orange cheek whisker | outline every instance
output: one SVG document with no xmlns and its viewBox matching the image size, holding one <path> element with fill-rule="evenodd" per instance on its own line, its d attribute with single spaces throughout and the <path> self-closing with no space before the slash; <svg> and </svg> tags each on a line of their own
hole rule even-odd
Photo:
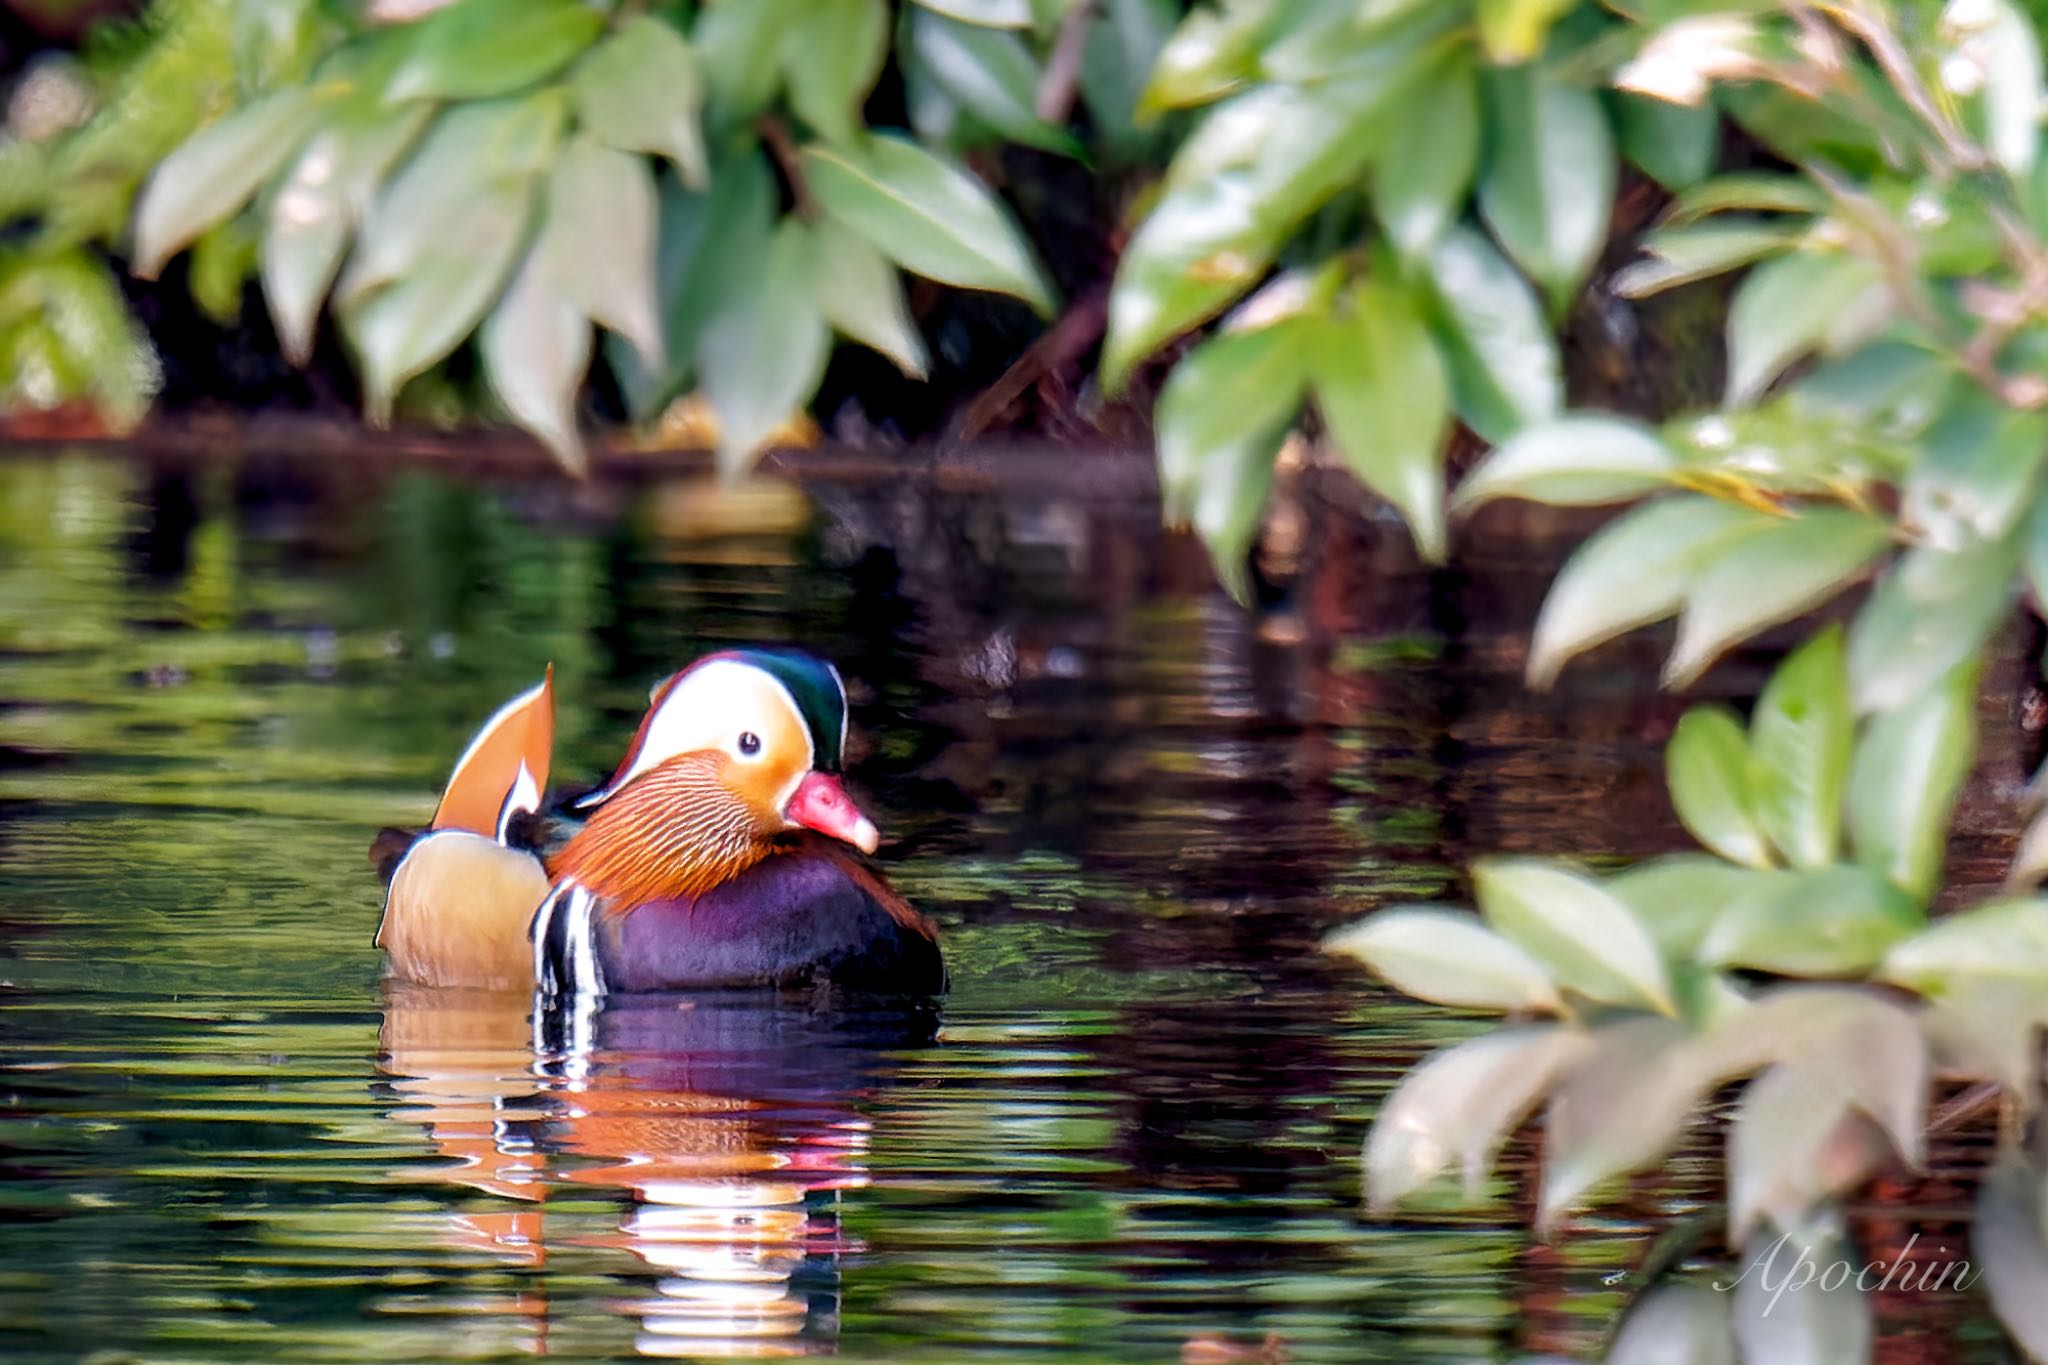
<svg viewBox="0 0 2048 1365">
<path fill-rule="evenodd" d="M 722 781 L 724 759 L 718 754 L 691 754 L 668 761 L 637 778 L 597 809 L 585 826 L 554 859 L 548 871 L 556 881 L 570 877 L 594 893 L 614 914 L 656 900 L 695 897 L 745 870 L 766 855 L 770 846 L 754 813 Z"/>
</svg>

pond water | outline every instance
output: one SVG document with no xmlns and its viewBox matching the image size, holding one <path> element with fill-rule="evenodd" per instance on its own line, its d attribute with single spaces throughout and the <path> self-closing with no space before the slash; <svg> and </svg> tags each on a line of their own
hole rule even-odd
<svg viewBox="0 0 2048 1365">
<path fill-rule="evenodd" d="M 1374 906 L 1461 892 L 1456 869 L 1477 852 L 1529 849 L 1630 857 L 1677 846 L 1658 750 L 1681 703 L 1654 693 L 1655 638 L 1623 643 L 1545 698 L 1521 689 L 1519 650 L 1561 544 L 1554 527 L 1507 521 L 1458 572 L 1424 574 L 1395 528 L 1306 494 L 1283 506 L 1259 612 L 1220 598 L 1195 547 L 1160 532 L 1141 461 L 1020 455 L 1013 476 L 948 461 L 723 491 L 691 476 L 651 476 L 573 493 L 364 462 L 259 457 L 189 466 L 160 457 L 15 452 L 0 464 L 0 1351 L 15 1359 L 320 1360 L 835 1354 L 850 1361 L 1504 1361 L 1533 1350 L 1595 1354 L 1650 1235 L 1715 1191 L 1703 1140 L 1656 1183 L 1543 1246 L 1524 1233 L 1528 1188 L 1502 1181 L 1492 1210 L 1370 1220 L 1360 1208 L 1358 1153 L 1373 1111 L 1406 1066 L 1479 1021 L 1401 1000 L 1316 949 L 1322 935 Z M 523 1003 L 387 991 L 371 943 L 381 895 L 365 851 L 378 826 L 421 822 L 475 723 L 555 664 L 562 781 L 609 771 L 655 679 L 706 650 L 744 640 L 796 640 L 836 660 L 854 688 L 853 787 L 884 828 L 887 874 L 942 926 L 955 984 L 939 1021 L 821 1019 L 744 1000 L 659 1001 L 608 1011 L 588 1069 L 533 1052 Z M 1978 1305 L 1883 1304 L 1888 1359 L 1997 1359 Z M 1731 694 L 1755 686 L 1763 653 L 1714 677 Z"/>
</svg>

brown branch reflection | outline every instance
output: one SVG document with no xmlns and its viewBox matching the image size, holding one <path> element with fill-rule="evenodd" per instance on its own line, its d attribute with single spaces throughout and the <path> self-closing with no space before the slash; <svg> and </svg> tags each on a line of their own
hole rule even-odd
<svg viewBox="0 0 2048 1365">
<path fill-rule="evenodd" d="M 486 1254 L 511 1269 L 530 1290 L 489 1300 L 489 1310 L 523 1322 L 516 1349 L 549 1355 L 551 1336 L 572 1329 L 579 1342 L 630 1324 L 632 1349 L 647 1356 L 752 1357 L 832 1353 L 837 1343 L 841 1257 L 854 1247 L 839 1229 L 838 1195 L 866 1184 L 869 1125 L 860 1104 L 887 1076 L 889 1051 L 928 1043 L 937 1029 L 933 1011 L 821 1012 L 809 1004 L 751 996 L 652 997 L 615 1003 L 583 1019 L 543 1019 L 537 1039 L 526 996 L 428 990 L 387 984 L 380 1065 L 394 1101 L 390 1116 L 420 1127 L 439 1160 L 407 1170 L 406 1178 L 465 1185 L 503 1206 L 449 1210 L 445 1239 L 453 1249 Z M 628 1253 L 644 1268 L 646 1291 L 593 1304 L 576 1293 L 576 1265 L 591 1253 Z M 589 1200 L 617 1195 L 618 1213 L 593 1223 Z"/>
</svg>

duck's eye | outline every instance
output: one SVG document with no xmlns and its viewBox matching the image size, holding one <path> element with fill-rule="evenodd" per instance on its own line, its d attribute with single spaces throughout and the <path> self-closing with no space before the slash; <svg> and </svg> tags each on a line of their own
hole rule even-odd
<svg viewBox="0 0 2048 1365">
<path fill-rule="evenodd" d="M 752 732 L 742 732 L 738 738 L 738 748 L 741 755 L 750 756 L 758 754 L 762 746 L 759 736 Z"/>
</svg>

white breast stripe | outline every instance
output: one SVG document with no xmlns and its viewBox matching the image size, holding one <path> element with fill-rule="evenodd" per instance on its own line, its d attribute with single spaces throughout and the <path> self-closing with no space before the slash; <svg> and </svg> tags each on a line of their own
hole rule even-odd
<svg viewBox="0 0 2048 1365">
<path fill-rule="evenodd" d="M 534 776 L 522 757 L 515 781 L 500 811 L 496 836 L 500 844 L 506 841 L 511 822 L 517 814 L 536 814 L 540 808 L 541 794 Z"/>
</svg>

